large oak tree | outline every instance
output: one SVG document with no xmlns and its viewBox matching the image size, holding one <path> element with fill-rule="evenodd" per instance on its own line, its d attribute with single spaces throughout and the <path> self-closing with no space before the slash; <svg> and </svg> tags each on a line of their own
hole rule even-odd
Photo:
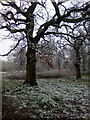
<svg viewBox="0 0 90 120">
<path fill-rule="evenodd" d="M 42 38 L 43 40 L 45 36 L 49 34 L 54 34 L 53 30 L 54 30 L 57 28 L 62 28 L 62 23 L 70 24 L 71 23 L 76 23 L 87 20 L 87 21 L 90 20 L 90 15 L 89 17 L 90 11 L 90 2 L 88 2 L 82 5 L 81 3 L 79 6 L 70 6 L 70 7 L 65 3 L 68 3 L 64 1 L 58 2 L 56 2 L 53 0 L 48 3 L 48 1 L 46 2 L 40 2 L 37 0 L 33 1 L 35 0 L 29 1 L 31 0 L 20 1 L 20 0 L 15 2 L 7 0 L 5 3 L 5 1 L 1 1 L 1 4 L 5 9 L 2 11 L 0 13 L 2 17 L 3 25 L 1 22 L 0 29 L 4 29 L 8 31 L 12 34 L 16 36 L 20 35 L 18 36 L 20 37 L 16 37 L 17 39 L 17 43 L 7 54 L 1 55 L 3 56 L 7 55 L 19 45 L 22 39 L 26 41 L 27 51 L 26 55 L 27 59 L 26 70 L 26 74 L 25 83 L 29 83 L 31 86 L 36 85 L 37 85 L 36 78 L 36 58 L 35 56 L 36 52 L 36 48 L 38 43 Z M 36 20 L 38 17 L 44 20 L 41 23 L 39 18 L 38 20 L 40 24 L 36 24 L 37 21 Z M 51 14 L 49 7 L 52 3 L 53 12 L 52 13 L 54 14 Z M 76 13 L 80 15 L 78 17 L 74 16 L 72 18 L 72 14 Z M 35 32 L 35 28 L 36 26 L 36 31 L 38 32 Z M 41 10 L 42 8 L 42 12 Z M 43 10 L 44 8 L 45 10 Z M 47 15 L 45 14 L 47 13 Z M 40 12 L 37 12 L 38 11 Z M 46 10 L 46 13 L 45 12 Z M 47 17 L 48 16 L 50 17 Z M 64 24 L 63 25 L 64 27 Z"/>
</svg>

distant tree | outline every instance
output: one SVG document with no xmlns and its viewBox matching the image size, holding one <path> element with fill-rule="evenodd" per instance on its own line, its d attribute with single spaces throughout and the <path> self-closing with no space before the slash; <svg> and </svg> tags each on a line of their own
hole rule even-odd
<svg viewBox="0 0 90 120">
<path fill-rule="evenodd" d="M 90 17 L 87 15 L 89 14 L 88 9 L 90 8 L 90 4 L 88 1 L 87 3 L 82 5 L 74 6 L 71 3 L 69 8 L 66 4 L 63 4 L 67 1 L 55 2 L 54 0 L 47 4 L 45 3 L 49 1 L 46 1 L 40 2 L 37 0 L 33 1 L 25 0 L 26 1 L 21 0 L 16 2 L 10 1 L 0 1 L 1 4 L 5 9 L 0 12 L 1 15 L 3 20 L 2 21 L 0 25 L 0 29 L 3 29 L 9 31 L 9 35 L 11 33 L 12 40 L 16 38 L 17 43 L 13 49 L 11 50 L 6 54 L 2 55 L 3 56 L 7 55 L 17 47 L 21 42 L 22 41 L 26 42 L 27 48 L 26 58 L 27 56 L 26 74 L 25 83 L 29 83 L 31 86 L 36 85 L 37 85 L 36 78 L 36 48 L 38 44 L 39 41 L 48 35 L 51 34 L 55 35 L 54 31 L 53 33 L 53 28 L 58 28 L 62 30 L 60 31 L 56 30 L 59 35 L 61 31 L 62 32 L 64 31 L 61 29 L 63 26 L 66 27 L 66 24 L 74 23 L 78 23 L 85 20 L 90 20 Z M 51 3 L 54 11 L 51 13 L 48 7 L 49 5 L 49 8 Z M 77 56 L 78 60 L 77 61 L 80 59 L 78 54 L 80 54 L 77 52 Z M 78 17 L 73 14 L 77 13 L 78 15 Z M 66 36 L 66 34 L 62 34 L 65 36 Z M 70 35 L 68 34 L 67 36 L 69 37 Z M 77 48 L 75 48 L 76 52 L 77 50 Z M 41 21 L 43 22 L 40 22 Z"/>
<path fill-rule="evenodd" d="M 81 60 L 81 66 L 82 72 L 86 73 L 84 72 L 86 72 L 86 68 L 87 60 L 86 62 L 87 57 L 87 53 L 85 45 L 82 45 L 81 50 L 80 48 Z"/>
<path fill-rule="evenodd" d="M 88 35 L 88 39 L 87 46 L 88 44 L 87 49 L 87 71 L 89 75 L 90 73 L 90 20 L 88 23 L 88 31 L 87 29 Z M 90 9 L 89 8 L 89 10 L 90 10 Z"/>
<path fill-rule="evenodd" d="M 13 61 L 17 63 L 17 66 L 18 70 L 25 70 L 26 58 L 25 56 L 26 52 L 25 48 L 17 48 L 16 52 L 15 50 L 14 52 L 11 56 L 13 57 Z"/>
</svg>

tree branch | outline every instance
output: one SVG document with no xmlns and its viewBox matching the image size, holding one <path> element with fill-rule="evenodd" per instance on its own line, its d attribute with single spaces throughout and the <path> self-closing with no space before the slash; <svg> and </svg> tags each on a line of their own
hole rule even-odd
<svg viewBox="0 0 90 120">
<path fill-rule="evenodd" d="M 52 0 L 55 2 L 52 2 L 53 5 L 55 9 L 57 17 L 60 18 L 60 14 L 58 6 L 58 4 L 56 4 L 55 0 Z"/>
<path fill-rule="evenodd" d="M 17 10 L 17 13 L 21 13 L 22 15 L 26 17 L 26 12 L 25 12 L 18 7 L 15 3 L 16 2 L 8 2 L 8 5 L 12 7 Z"/>
<path fill-rule="evenodd" d="M 0 29 L 5 29 L 5 28 L 11 32 L 12 33 L 21 32 L 25 32 L 25 29 L 11 29 L 10 25 L 6 25 L 8 26 L 0 26 Z"/>
<path fill-rule="evenodd" d="M 68 12 L 66 13 L 68 14 L 63 15 L 63 17 L 67 17 L 70 16 L 71 13 L 75 12 L 79 12 L 84 11 L 82 12 L 87 11 L 88 11 L 89 7 L 90 9 L 90 4 L 88 3 L 85 7 L 81 8 L 76 8 L 78 7 L 74 8 L 75 7 L 70 8 Z"/>
<path fill-rule="evenodd" d="M 31 13 L 32 15 L 34 11 L 38 3 L 39 2 L 31 2 L 32 5 L 28 8 L 26 13 L 30 15 Z"/>
<path fill-rule="evenodd" d="M 57 32 L 47 32 L 43 35 L 49 35 L 50 34 L 57 35 L 55 34 L 60 35 L 65 35 L 69 36 L 74 39 L 75 39 L 75 37 L 67 33 Z"/>
<path fill-rule="evenodd" d="M 86 20 L 90 20 L 90 15 L 89 17 L 85 17 L 85 18 L 82 17 L 75 19 L 63 18 L 62 20 L 63 22 L 74 23 L 80 22 Z"/>
</svg>

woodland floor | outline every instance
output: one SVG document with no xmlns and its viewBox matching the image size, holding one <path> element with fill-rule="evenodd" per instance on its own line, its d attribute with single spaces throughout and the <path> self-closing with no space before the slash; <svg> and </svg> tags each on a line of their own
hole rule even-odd
<svg viewBox="0 0 90 120">
<path fill-rule="evenodd" d="M 89 107 L 89 83 L 90 83 L 87 77 L 82 78 L 84 79 L 75 80 L 74 78 L 67 79 L 69 78 L 61 79 L 39 79 L 37 80 L 38 84 L 38 87 L 31 87 L 28 85 L 23 84 L 23 80 L 7 80 L 9 79 L 3 80 L 2 89 L 2 120 L 34 120 L 32 119 L 43 120 L 45 119 L 50 120 L 90 120 Z"/>
</svg>

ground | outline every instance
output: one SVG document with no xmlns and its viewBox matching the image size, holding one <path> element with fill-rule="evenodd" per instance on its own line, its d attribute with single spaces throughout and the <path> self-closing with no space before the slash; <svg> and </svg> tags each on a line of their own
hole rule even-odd
<svg viewBox="0 0 90 120">
<path fill-rule="evenodd" d="M 3 80 L 2 95 L 3 100 L 2 105 L 2 120 L 29 120 L 33 119 L 44 120 L 44 119 L 51 120 L 89 120 L 90 116 L 89 111 L 88 89 L 88 86 L 89 82 L 87 78 L 86 77 L 84 78 L 79 80 L 75 80 L 75 78 L 67 79 L 69 78 L 55 79 L 39 79 L 37 80 L 38 84 L 38 87 L 30 87 L 29 85 L 23 84 L 23 80 Z"/>
</svg>

